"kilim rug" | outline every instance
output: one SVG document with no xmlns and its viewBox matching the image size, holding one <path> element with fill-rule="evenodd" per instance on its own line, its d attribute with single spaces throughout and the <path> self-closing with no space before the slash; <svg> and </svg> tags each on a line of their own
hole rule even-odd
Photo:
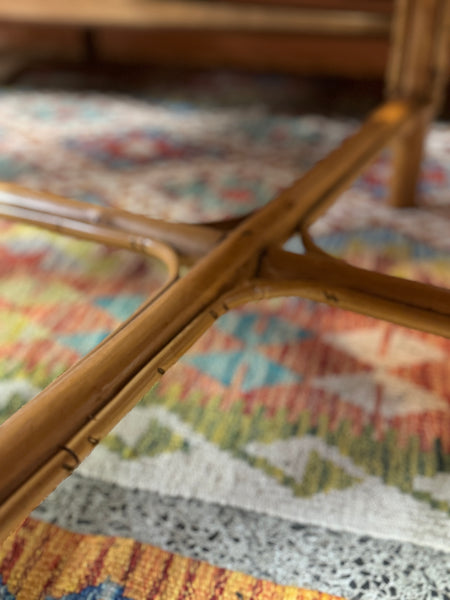
<svg viewBox="0 0 450 600">
<path fill-rule="evenodd" d="M 0 556 L 0 598 L 88 599 L 195 598 L 257 599 L 262 598 L 326 598 L 303 588 L 354 599 L 450 599 L 450 341 L 299 299 L 283 299 L 245 306 L 222 317 L 102 443 L 74 475 L 61 485 L 3 547 Z M 11 88 L 0 92 L 0 178 L 97 203 L 176 220 L 205 221 L 240 214 L 261 205 L 330 150 L 357 126 L 354 120 L 301 113 L 302 85 L 293 79 L 222 74 L 154 84 L 134 94 Z M 0 223 L 0 414 L 3 420 L 109 334 L 157 288 L 165 273 L 156 262 L 13 223 Z M 384 153 L 314 227 L 314 238 L 324 249 L 360 266 L 440 285 L 450 284 L 450 128 L 442 123 L 434 126 L 429 139 L 419 208 L 399 212 L 385 205 L 390 157 Z M 291 239 L 289 249 L 301 252 L 300 242 Z"/>
</svg>

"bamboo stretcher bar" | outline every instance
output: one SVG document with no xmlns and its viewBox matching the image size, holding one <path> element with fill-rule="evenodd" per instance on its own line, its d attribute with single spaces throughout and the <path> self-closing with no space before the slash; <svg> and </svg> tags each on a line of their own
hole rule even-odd
<svg viewBox="0 0 450 600">
<path fill-rule="evenodd" d="M 147 245 L 153 241 L 169 245 L 172 251 L 195 258 L 202 256 L 214 246 L 221 238 L 222 234 L 211 227 L 181 223 L 173 223 L 155 219 L 114 208 L 98 207 L 52 194 L 34 191 L 12 184 L 0 182 L 0 217 L 40 225 L 52 230 L 86 239 L 99 239 L 102 229 L 105 231 L 104 243 L 117 245 L 113 238 L 114 234 L 128 234 L 130 238 L 127 248 L 137 250 L 139 240 Z"/>
<path fill-rule="evenodd" d="M 206 236 L 204 226 L 197 229 L 207 240 L 205 254 L 184 277 L 173 282 L 158 296 L 150 300 L 89 354 L 57 379 L 0 427 L 0 470 L 2 477 L 0 492 L 0 538 L 5 536 L 63 479 L 86 457 L 97 443 L 139 400 L 142 396 L 220 315 L 240 303 L 282 293 L 312 297 L 314 287 L 317 299 L 337 304 L 335 298 L 342 298 L 342 306 L 352 306 L 358 294 L 368 303 L 366 313 L 375 313 L 397 322 L 401 321 L 406 299 L 401 289 L 409 296 L 411 288 L 399 283 L 399 293 L 379 295 L 369 302 L 374 286 L 378 291 L 379 280 L 369 276 L 363 285 L 354 290 L 353 273 L 359 278 L 359 271 L 339 267 L 328 285 L 328 278 L 335 268 L 335 259 L 317 256 L 302 262 L 273 250 L 294 232 L 312 222 L 386 145 L 422 118 L 427 105 L 400 100 L 388 102 L 375 111 L 355 134 L 267 205 L 240 222 L 229 232 L 212 229 Z M 29 203 L 22 188 L 3 186 L 0 191 L 7 200 L 1 211 L 10 218 L 24 216 L 30 222 L 95 239 L 95 226 L 99 228 L 99 235 L 116 239 L 118 234 L 128 236 L 137 223 L 122 211 L 117 214 L 97 208 L 89 208 L 83 217 L 82 205 L 71 201 L 57 205 L 59 200 L 30 192 Z M 151 227 L 159 240 L 154 251 L 163 261 L 166 231 L 177 237 L 177 224 L 168 229 L 152 220 Z M 422 300 L 426 291 L 420 288 L 421 294 L 408 321 L 413 327 L 416 316 L 429 310 L 429 303 Z M 433 307 L 441 309 L 448 299 L 443 291 L 429 291 L 434 298 Z M 186 241 L 197 226 L 180 227 L 181 246 L 187 251 Z M 443 334 L 449 334 L 448 313 L 442 310 Z M 151 253 L 153 246 L 141 238 L 138 245 Z M 173 249 L 167 246 L 169 261 L 174 260 Z M 272 273 L 273 267 L 279 268 L 279 275 Z M 50 219 L 53 207 L 57 214 Z M 138 234 L 143 236 L 143 225 Z"/>
<path fill-rule="evenodd" d="M 252 288 L 251 295 L 264 298 L 295 295 L 392 322 L 397 324 L 450 338 L 450 291 L 442 288 L 379 273 L 356 267 L 326 254 L 315 254 L 297 255 L 273 247 L 266 253 L 261 262 L 258 277 L 247 285 Z"/>
</svg>

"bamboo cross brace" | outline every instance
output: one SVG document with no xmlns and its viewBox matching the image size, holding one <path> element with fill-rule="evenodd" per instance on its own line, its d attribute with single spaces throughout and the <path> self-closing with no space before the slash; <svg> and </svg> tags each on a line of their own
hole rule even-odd
<svg viewBox="0 0 450 600">
<path fill-rule="evenodd" d="M 418 122 L 429 109 L 428 105 L 401 100 L 388 102 L 376 110 L 353 136 L 263 208 L 239 221 L 229 230 L 219 224 L 207 226 L 164 223 L 116 209 L 105 209 L 5 184 L 0 185 L 0 216 L 23 221 L 86 239 L 94 240 L 156 256 L 168 266 L 168 280 L 162 291 L 152 298 L 98 346 L 0 426 L 0 539 L 4 537 L 84 459 L 99 442 L 221 314 L 243 303 L 265 297 L 285 295 L 303 296 L 450 337 L 450 291 L 357 269 L 319 251 L 307 234 L 307 227 L 327 208 L 366 165 L 389 143 Z M 280 245 L 300 227 L 309 242 L 305 256 L 294 256 L 280 249 Z M 183 278 L 177 276 L 181 262 L 194 265 Z"/>
</svg>

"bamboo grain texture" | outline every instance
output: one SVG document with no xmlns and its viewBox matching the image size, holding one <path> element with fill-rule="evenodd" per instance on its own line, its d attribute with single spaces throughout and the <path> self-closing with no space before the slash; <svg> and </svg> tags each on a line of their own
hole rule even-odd
<svg viewBox="0 0 450 600">
<path fill-rule="evenodd" d="M 89 453 L 97 443 L 212 323 L 227 310 L 244 302 L 272 295 L 299 295 L 333 303 L 338 296 L 343 306 L 355 307 L 364 312 L 399 322 L 411 293 L 407 283 L 399 282 L 399 294 L 387 298 L 374 298 L 371 275 L 365 283 L 352 269 L 336 270 L 335 259 L 320 256 L 320 266 L 305 256 L 306 262 L 287 261 L 284 254 L 279 259 L 273 250 L 300 227 L 305 228 L 327 208 L 342 190 L 391 140 L 422 118 L 425 107 L 414 102 L 395 101 L 387 103 L 375 111 L 357 133 L 262 209 L 240 221 L 228 232 L 219 226 L 169 225 L 152 220 L 139 219 L 122 211 L 92 207 L 45 194 L 33 193 L 9 184 L 0 187 L 1 216 L 20 219 L 62 232 L 156 256 L 168 266 L 169 280 L 162 294 L 150 300 L 115 332 L 9 419 L 0 429 L 0 470 L 3 474 L 0 492 L 0 533 L 4 536 Z M 183 278 L 177 279 L 180 254 L 195 264 Z M 408 324 L 429 308 L 419 299 Z M 437 290 L 431 293 L 438 306 L 449 299 L 445 291 Z M 450 334 L 449 315 L 444 314 L 443 334 Z M 354 279 L 360 283 L 356 290 L 350 285 Z"/>
<path fill-rule="evenodd" d="M 445 0 L 401 0 L 390 74 L 392 98 L 373 112 L 356 133 L 268 204 L 252 214 L 228 224 L 194 225 L 167 223 L 113 209 L 105 209 L 43 193 L 33 192 L 12 184 L 0 184 L 0 216 L 156 257 L 166 265 L 168 277 L 164 287 L 100 344 L 0 426 L 0 540 L 9 534 L 35 506 L 75 469 L 97 444 L 210 326 L 225 312 L 244 303 L 264 298 L 289 295 L 303 297 L 450 337 L 450 291 L 359 269 L 329 256 L 315 245 L 307 229 L 353 180 L 387 145 L 407 139 L 420 130 L 421 137 L 435 107 L 435 89 L 426 97 L 418 92 L 431 63 L 436 64 L 434 50 L 426 60 L 413 51 L 414 44 L 405 42 L 405 24 L 418 15 L 424 17 L 429 35 L 440 25 L 435 15 L 449 3 Z M 299 232 L 305 242 L 306 254 L 297 257 L 280 249 L 286 239 Z M 401 174 L 416 177 L 415 166 L 403 159 Z M 192 265 L 186 275 L 179 277 L 180 265 Z M 434 48 L 435 44 L 428 40 L 423 47 Z M 431 83 L 441 86 L 439 77 Z M 410 63 L 403 53 L 412 54 Z M 405 82 L 399 82 L 405 70 Z"/>
</svg>

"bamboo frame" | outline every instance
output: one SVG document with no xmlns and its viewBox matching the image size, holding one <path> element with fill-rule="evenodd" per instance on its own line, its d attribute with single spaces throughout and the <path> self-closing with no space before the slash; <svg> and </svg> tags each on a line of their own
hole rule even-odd
<svg viewBox="0 0 450 600">
<path fill-rule="evenodd" d="M 0 539 L 4 538 L 61 481 L 68 476 L 122 417 L 139 401 L 142 396 L 221 314 L 246 302 L 276 296 L 301 296 L 411 327 L 450 337 L 450 291 L 356 268 L 326 254 L 315 245 L 307 229 L 385 146 L 413 131 L 430 116 L 432 102 L 414 97 L 392 99 L 374 111 L 356 133 L 263 208 L 230 224 L 191 225 L 167 223 L 117 210 L 100 208 L 42 193 L 32 192 L 11 184 L 0 184 L 0 217 L 36 224 L 46 228 L 155 256 L 167 265 L 169 277 L 162 291 L 152 298 L 89 354 L 68 370 L 0 427 Z M 299 230 L 307 252 L 297 257 L 280 249 L 284 241 Z M 184 277 L 178 278 L 180 264 L 193 265 Z"/>
</svg>

